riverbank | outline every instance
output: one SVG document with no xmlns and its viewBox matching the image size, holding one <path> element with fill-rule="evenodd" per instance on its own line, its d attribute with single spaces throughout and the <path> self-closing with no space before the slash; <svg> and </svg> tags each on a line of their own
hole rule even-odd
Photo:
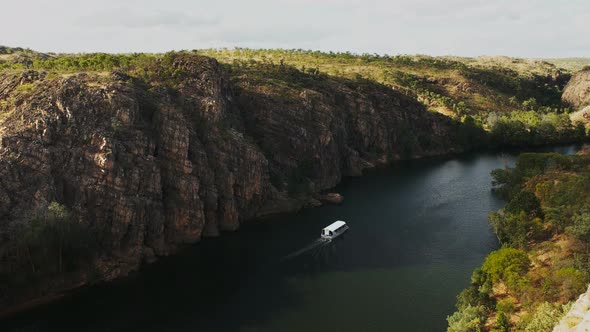
<svg viewBox="0 0 590 332">
<path fill-rule="evenodd" d="M 140 328 L 147 331 L 178 330 L 197 324 L 206 330 L 233 331 L 240 329 L 263 331 L 313 329 L 319 326 L 336 326 L 341 331 L 378 330 L 395 325 L 407 331 L 443 330 L 445 317 L 452 311 L 455 296 L 468 282 L 470 273 L 489 252 L 497 248 L 497 241 L 485 221 L 486 215 L 504 204 L 491 193 L 490 171 L 514 162 L 514 154 L 468 153 L 464 155 L 397 162 L 388 167 L 370 170 L 362 177 L 347 178 L 334 189 L 346 198 L 341 205 L 328 205 L 291 214 L 283 214 L 244 224 L 239 232 L 225 233 L 220 238 L 209 238 L 172 256 L 162 258 L 129 277 L 83 289 L 62 300 L 20 314 L 3 322 L 8 330 L 32 326 L 41 331 L 88 329 Z M 352 229 L 342 241 L 336 241 L 334 246 L 287 261 L 281 260 L 318 237 L 321 229 L 335 219 L 345 219 Z M 232 315 L 232 320 L 222 319 L 220 315 Z M 571 146 L 559 150 L 572 153 Z M 415 302 L 416 295 L 425 301 Z"/>
<path fill-rule="evenodd" d="M 35 308 L 40 305 L 44 305 L 63 298 L 76 292 L 77 289 L 91 286 L 97 282 L 90 283 L 81 283 L 75 286 L 67 288 L 27 302 L 20 305 L 1 310 L 0 313 L 0 318 L 8 318 Z M 499 148 L 459 153 L 452 153 L 444 155 L 415 158 L 414 160 L 426 163 L 455 159 L 469 154 L 478 153 L 499 154 L 503 156 L 503 162 L 508 162 L 510 155 L 517 155 L 521 149 L 511 147 L 503 149 Z M 547 149 L 556 150 L 561 153 L 570 154 L 577 148 L 575 145 L 565 145 L 563 146 L 541 146 L 531 147 L 526 151 L 546 151 Z M 388 172 L 394 164 L 402 162 L 413 162 L 410 160 L 393 162 L 393 164 L 378 164 L 371 168 L 364 170 L 370 173 L 375 172 Z M 279 212 L 272 215 L 267 215 L 248 222 L 267 222 L 276 218 L 275 215 L 284 215 Z M 348 177 L 343 179 L 346 182 L 352 178 Z M 185 248 L 180 248 L 179 251 L 187 250 L 186 245 Z M 337 189 L 339 185 L 331 189 Z M 297 213 L 297 211 L 293 211 L 290 213 Z M 137 273 L 140 269 L 133 271 Z M 318 195 L 318 199 L 322 198 Z M 304 208 L 302 204 L 300 208 Z M 306 209 L 313 207 L 309 206 Z"/>
<path fill-rule="evenodd" d="M 412 160 L 395 163 L 388 169 L 374 169 L 366 172 L 365 176 L 347 178 L 334 189 L 346 198 L 341 205 L 329 205 L 266 218 L 258 222 L 245 223 L 239 232 L 226 233 L 217 238 L 208 238 L 171 256 L 162 258 L 129 277 L 83 289 L 62 300 L 21 314 L 3 322 L 7 329 L 35 326 L 42 331 L 77 329 L 124 329 L 131 326 L 145 330 L 180 330 L 198 323 L 203 330 L 234 331 L 239 327 L 261 331 L 310 329 L 336 327 L 341 331 L 363 328 L 376 331 L 395 322 L 407 331 L 433 330 L 444 326 L 444 318 L 452 308 L 454 296 L 465 284 L 469 272 L 496 244 L 485 222 L 475 223 L 498 206 L 490 194 L 489 170 L 502 165 L 505 160 L 494 155 L 474 153 L 455 157 Z M 318 238 L 322 228 L 336 219 L 346 220 L 352 229 L 331 246 L 287 260 L 283 259 Z M 426 292 L 442 282 L 448 286 L 444 292 Z M 420 293 L 432 306 L 410 300 Z M 473 209 L 459 209 L 465 202 L 473 202 Z M 450 191 L 448 180 L 456 185 Z M 352 312 L 363 312 L 362 317 Z M 221 319 L 228 314 L 232 319 Z"/>
<path fill-rule="evenodd" d="M 587 252 L 589 243 L 587 235 L 590 191 L 587 186 L 590 175 L 590 158 L 587 147 L 573 157 L 556 154 L 525 154 L 520 156 L 514 169 L 499 169 L 493 173 L 498 193 L 508 200 L 506 207 L 490 215 L 489 221 L 504 248 L 489 254 L 481 268 L 475 270 L 472 277 L 472 285 L 458 296 L 457 312 L 449 318 L 449 331 L 467 331 L 469 326 L 485 328 L 485 330 L 550 331 L 570 307 L 564 306 L 584 292 L 590 279 Z"/>
</svg>

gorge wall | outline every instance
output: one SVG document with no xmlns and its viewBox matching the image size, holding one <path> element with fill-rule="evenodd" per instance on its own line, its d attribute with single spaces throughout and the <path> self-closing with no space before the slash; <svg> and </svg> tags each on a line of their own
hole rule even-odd
<svg viewBox="0 0 590 332">
<path fill-rule="evenodd" d="M 146 79 L 121 72 L 52 74 L 41 71 L 8 71 L 0 75 L 0 276 L 29 275 L 18 282 L 2 282 L 0 288 L 0 306 L 5 308 L 44 295 L 97 280 L 109 280 L 126 274 L 158 256 L 170 254 L 184 244 L 196 242 L 204 236 L 217 236 L 221 231 L 238 229 L 241 222 L 273 213 L 291 211 L 318 204 L 318 193 L 335 186 L 345 176 L 361 175 L 363 169 L 395 160 L 459 152 L 473 147 L 480 133 L 442 115 L 426 111 L 420 103 L 389 88 L 375 83 L 309 75 L 289 67 L 274 66 L 264 78 L 228 72 L 213 59 L 196 55 L 178 54 L 152 68 L 157 75 Z M 28 252 L 16 249 L 38 211 L 44 210 L 52 202 L 57 202 L 69 209 L 77 222 L 88 226 L 96 238 L 97 249 L 83 266 L 67 271 L 61 269 L 41 275 Z M 304 85 L 280 79 L 296 76 Z"/>
</svg>

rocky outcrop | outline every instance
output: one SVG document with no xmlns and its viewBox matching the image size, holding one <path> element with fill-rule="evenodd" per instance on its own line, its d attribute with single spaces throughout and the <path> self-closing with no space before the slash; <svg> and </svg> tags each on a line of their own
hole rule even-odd
<svg viewBox="0 0 590 332">
<path fill-rule="evenodd" d="M 562 97 L 564 103 L 569 105 L 576 110 L 580 110 L 587 106 L 590 106 L 590 69 L 586 69 L 578 72 L 574 74 L 564 90 Z"/>
<path fill-rule="evenodd" d="M 587 127 L 590 123 L 590 106 L 585 107 L 579 111 L 571 113 L 570 116 L 572 123 L 580 123 L 578 122 L 584 123 Z"/>
<path fill-rule="evenodd" d="M 344 201 L 344 197 L 341 194 L 337 193 L 326 193 L 328 194 L 320 195 L 320 199 L 321 201 L 333 204 L 340 204 Z"/>
<path fill-rule="evenodd" d="M 418 102 L 377 84 L 329 78 L 313 78 L 291 68 L 274 68 L 261 78 L 248 75 L 226 74 L 214 59 L 177 53 L 168 65 L 159 67 L 161 79 L 139 79 L 117 71 L 109 75 L 81 73 L 56 77 L 33 71 L 6 73 L 0 76 L 0 112 L 6 118 L 0 125 L 0 248 L 19 240 L 12 230 L 30 222 L 33 213 L 55 201 L 68 207 L 80 222 L 88 225 L 98 237 L 99 248 L 91 263 L 93 274 L 99 273 L 98 279 L 112 279 L 125 274 L 157 256 L 170 254 L 183 244 L 196 242 L 204 236 L 216 236 L 222 231 L 236 230 L 242 222 L 272 213 L 289 211 L 316 204 L 315 194 L 338 184 L 343 176 L 360 175 L 363 169 L 394 160 L 459 152 L 470 147 L 469 138 L 462 135 L 461 125 L 443 116 L 427 112 Z M 0 290 L 0 307 L 89 281 L 89 271 L 77 271 L 73 275 L 46 283 L 36 291 Z M 298 74 L 305 84 L 292 84 L 279 78 Z"/>
<path fill-rule="evenodd" d="M 586 293 L 582 294 L 579 298 L 573 305 L 568 313 L 563 317 L 558 325 L 554 328 L 553 332 L 585 332 L 590 331 L 590 288 Z"/>
</svg>

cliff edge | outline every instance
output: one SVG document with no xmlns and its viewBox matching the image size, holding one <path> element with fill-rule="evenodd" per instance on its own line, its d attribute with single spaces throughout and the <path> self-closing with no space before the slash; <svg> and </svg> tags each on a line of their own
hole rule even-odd
<svg viewBox="0 0 590 332">
<path fill-rule="evenodd" d="M 590 331 L 590 287 L 587 292 L 581 295 L 577 301 L 573 305 L 568 313 L 563 317 L 558 325 L 554 328 L 553 332 L 583 332 Z"/>
</svg>

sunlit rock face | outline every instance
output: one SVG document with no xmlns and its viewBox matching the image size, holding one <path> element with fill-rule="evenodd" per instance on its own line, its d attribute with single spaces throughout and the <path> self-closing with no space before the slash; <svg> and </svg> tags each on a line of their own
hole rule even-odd
<svg viewBox="0 0 590 332">
<path fill-rule="evenodd" d="M 582 109 L 587 106 L 590 106 L 590 69 L 586 69 L 576 73 L 572 77 L 565 88 L 563 93 L 562 98 L 564 102 L 572 107 L 577 111 Z"/>
</svg>

